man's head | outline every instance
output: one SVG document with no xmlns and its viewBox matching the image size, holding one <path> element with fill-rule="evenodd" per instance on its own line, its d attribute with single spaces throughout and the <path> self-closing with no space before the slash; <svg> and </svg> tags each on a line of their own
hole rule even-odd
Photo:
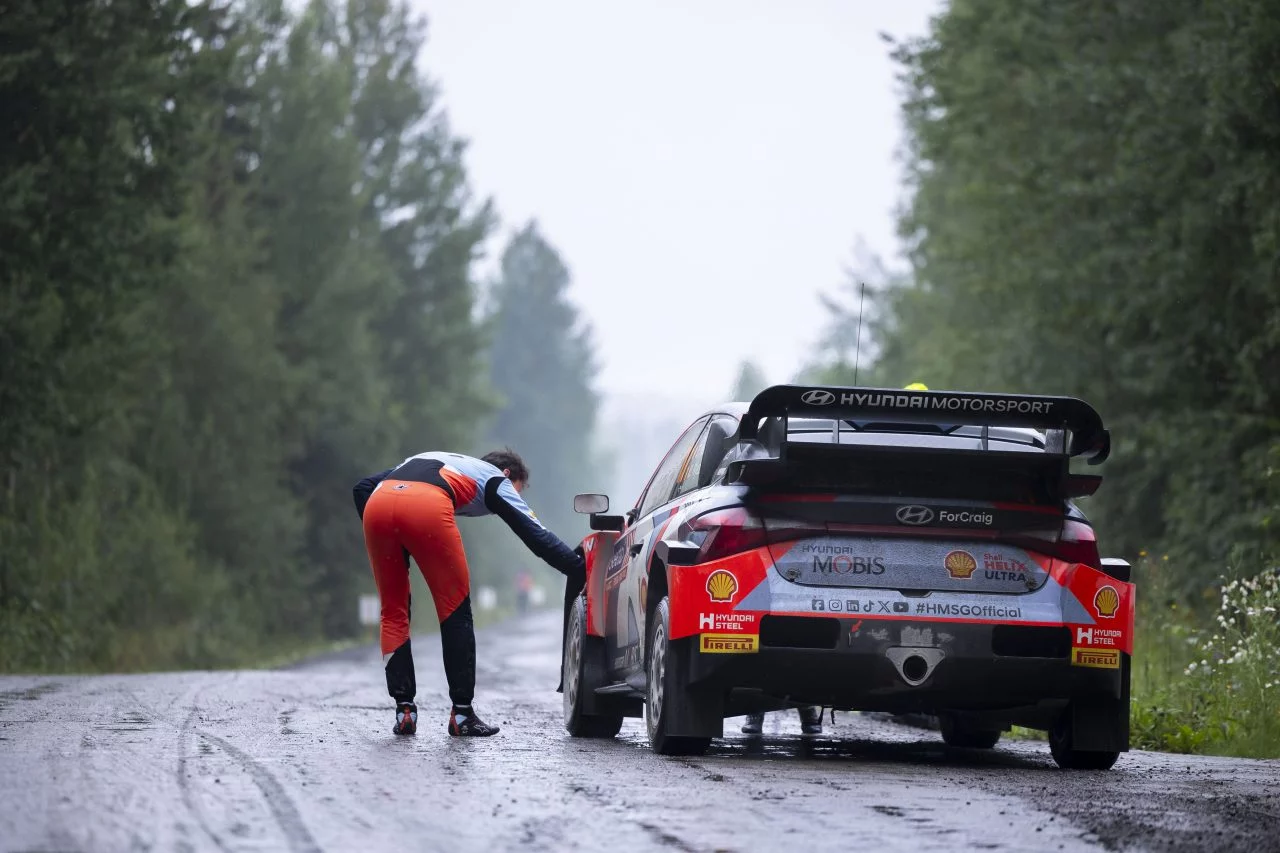
<svg viewBox="0 0 1280 853">
<path fill-rule="evenodd" d="M 511 481 L 517 492 L 522 491 L 527 484 L 529 477 L 529 470 L 523 459 L 514 451 L 508 447 L 500 450 L 495 450 L 483 455 L 482 460 L 501 470 L 506 477 Z"/>
</svg>

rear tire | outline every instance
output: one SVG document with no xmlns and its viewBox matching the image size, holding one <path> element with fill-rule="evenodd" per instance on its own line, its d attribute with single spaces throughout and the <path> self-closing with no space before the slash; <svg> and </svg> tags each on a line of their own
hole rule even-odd
<svg viewBox="0 0 1280 853">
<path fill-rule="evenodd" d="M 580 596 L 574 603 L 571 612 L 562 665 L 564 718 L 566 730 L 572 737 L 593 738 L 612 738 L 621 730 L 623 715 L 587 714 L 588 699 L 597 687 L 604 686 L 605 679 L 603 639 L 586 634 L 585 599 Z"/>
<path fill-rule="evenodd" d="M 1119 758 L 1119 751 L 1085 751 L 1074 749 L 1072 715 L 1068 712 L 1061 716 L 1049 733 L 1049 742 L 1051 754 L 1060 769 L 1079 770 L 1110 770 Z"/>
<path fill-rule="evenodd" d="M 681 703 L 690 701 L 687 683 L 686 663 L 680 655 L 675 653 L 670 641 L 670 613 L 669 598 L 665 597 L 658 603 L 649 625 L 647 680 L 645 711 L 646 726 L 652 750 L 663 755 L 703 755 L 711 743 L 711 737 L 678 736 L 669 734 L 670 720 L 676 715 L 673 709 Z"/>
<path fill-rule="evenodd" d="M 993 748 L 1000 740 L 1002 732 L 998 730 L 988 730 L 975 728 L 956 721 L 951 715 L 942 715 L 939 719 L 940 733 L 945 744 L 955 748 L 988 749 Z"/>
</svg>

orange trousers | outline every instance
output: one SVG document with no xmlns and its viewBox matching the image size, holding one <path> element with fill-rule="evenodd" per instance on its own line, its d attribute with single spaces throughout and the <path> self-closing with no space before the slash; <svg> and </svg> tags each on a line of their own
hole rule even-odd
<svg viewBox="0 0 1280 853">
<path fill-rule="evenodd" d="M 381 612 L 381 647 L 389 694 L 399 702 L 413 701 L 416 685 L 410 640 L 410 579 L 407 552 L 419 567 L 431 593 L 441 625 L 442 652 L 451 696 L 456 705 L 469 705 L 474 688 L 475 642 L 469 595 L 469 571 L 451 497 L 437 485 L 388 479 L 373 493 L 364 509 L 363 524 L 366 546 L 380 600 Z"/>
</svg>

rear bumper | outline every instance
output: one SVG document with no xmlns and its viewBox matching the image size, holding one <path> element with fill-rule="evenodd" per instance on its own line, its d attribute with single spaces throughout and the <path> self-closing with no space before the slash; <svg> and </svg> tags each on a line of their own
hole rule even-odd
<svg viewBox="0 0 1280 853">
<path fill-rule="evenodd" d="M 1127 696 L 1127 655 L 1116 652 L 1096 667 L 1073 663 L 1070 628 L 946 622 L 872 620 L 835 617 L 773 616 L 762 619 L 758 651 L 751 653 L 703 653 L 696 637 L 685 646 L 692 689 L 724 694 L 728 700 L 727 713 L 733 714 L 735 705 L 782 702 L 824 705 L 841 709 L 931 713 L 962 710 L 1036 728 L 1054 717 L 1069 701 L 1084 699 L 1119 700 Z"/>
</svg>

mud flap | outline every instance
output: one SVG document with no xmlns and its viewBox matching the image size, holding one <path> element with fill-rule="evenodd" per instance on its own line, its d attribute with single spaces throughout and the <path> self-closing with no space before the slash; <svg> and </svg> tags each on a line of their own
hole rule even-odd
<svg viewBox="0 0 1280 853">
<path fill-rule="evenodd" d="M 681 695 L 680 701 L 672 702 L 669 697 L 666 703 L 668 718 L 668 734 L 678 737 L 723 737 L 725 701 L 724 692 L 720 689 L 689 685 L 689 675 L 693 671 L 694 657 L 699 654 L 697 646 L 697 636 L 672 641 L 672 662 L 679 664 L 676 672 L 668 671 L 668 690 L 678 690 Z"/>
<path fill-rule="evenodd" d="M 1073 701 L 1067 712 L 1071 714 L 1072 738 L 1074 748 L 1081 751 L 1124 752 L 1129 751 L 1130 723 L 1130 676 L 1131 656 L 1123 654 L 1120 678 L 1120 697 L 1094 696 Z"/>
</svg>

